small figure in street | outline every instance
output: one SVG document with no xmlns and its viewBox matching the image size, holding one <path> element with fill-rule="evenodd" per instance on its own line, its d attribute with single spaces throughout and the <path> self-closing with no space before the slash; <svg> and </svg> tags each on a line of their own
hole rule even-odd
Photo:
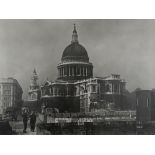
<svg viewBox="0 0 155 155">
<path fill-rule="evenodd" d="M 24 110 L 23 115 L 22 113 L 24 127 L 23 133 L 26 133 L 27 125 L 28 119 L 28 115 L 26 111 L 27 110 Z"/>
<path fill-rule="evenodd" d="M 30 116 L 30 124 L 31 130 L 33 133 L 35 129 L 36 119 L 36 115 L 34 111 L 33 110 Z"/>
</svg>

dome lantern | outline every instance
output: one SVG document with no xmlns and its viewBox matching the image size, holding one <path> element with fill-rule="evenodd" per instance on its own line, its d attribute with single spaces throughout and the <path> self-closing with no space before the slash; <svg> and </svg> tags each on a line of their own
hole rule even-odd
<svg viewBox="0 0 155 155">
<path fill-rule="evenodd" d="M 71 43 L 78 43 L 78 37 L 76 29 L 76 25 L 74 23 L 74 28 L 72 36 L 72 40 Z"/>
</svg>

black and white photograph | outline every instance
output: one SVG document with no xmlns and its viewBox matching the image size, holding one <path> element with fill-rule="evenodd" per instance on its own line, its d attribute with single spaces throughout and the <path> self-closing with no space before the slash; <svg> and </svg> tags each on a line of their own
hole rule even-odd
<svg viewBox="0 0 155 155">
<path fill-rule="evenodd" d="M 155 48 L 155 19 L 57 19 L 0 19 L 0 134 L 3 135 L 155 135 L 155 68 L 154 54 Z"/>
<path fill-rule="evenodd" d="M 68 0 L 5 0 L 0 0 L 0 140 L 0 154 L 19 155 L 109 155 L 154 155 L 155 119 L 155 63 L 154 59 L 155 55 L 155 2 L 151 0 L 80 0 L 76 1 Z"/>
</svg>

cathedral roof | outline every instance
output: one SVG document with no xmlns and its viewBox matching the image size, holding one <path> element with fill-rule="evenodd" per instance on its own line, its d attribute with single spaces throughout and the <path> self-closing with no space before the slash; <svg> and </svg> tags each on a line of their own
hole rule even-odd
<svg viewBox="0 0 155 155">
<path fill-rule="evenodd" d="M 81 61 L 88 62 L 89 60 L 89 58 L 86 50 L 83 46 L 79 44 L 78 39 L 78 37 L 75 25 L 74 24 L 74 28 L 72 38 L 71 44 L 67 46 L 63 52 L 62 57 L 62 59 L 60 60 L 65 61 Z"/>
<path fill-rule="evenodd" d="M 89 61 L 88 55 L 86 50 L 83 46 L 78 43 L 72 43 L 66 47 L 63 53 L 62 57 L 62 61 L 72 60 L 83 61 L 87 61 L 85 62 Z"/>
</svg>

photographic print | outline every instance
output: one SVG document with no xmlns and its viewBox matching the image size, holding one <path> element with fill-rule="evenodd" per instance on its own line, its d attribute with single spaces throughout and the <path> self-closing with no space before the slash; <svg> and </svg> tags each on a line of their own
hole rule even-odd
<svg viewBox="0 0 155 155">
<path fill-rule="evenodd" d="M 155 20 L 129 19 L 33 19 L 1 19 L 0 22 L 0 134 L 3 135 L 155 135 L 155 72 L 154 67 L 155 63 L 154 58 L 155 44 Z"/>
</svg>

